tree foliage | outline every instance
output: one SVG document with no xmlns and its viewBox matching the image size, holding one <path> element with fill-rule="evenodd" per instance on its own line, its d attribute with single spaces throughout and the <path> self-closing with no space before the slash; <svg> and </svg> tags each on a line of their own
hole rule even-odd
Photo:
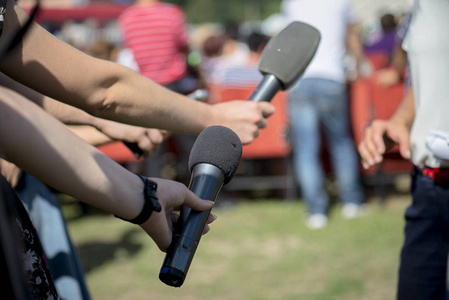
<svg viewBox="0 0 449 300">
<path fill-rule="evenodd" d="M 240 22 L 245 21 L 260 21 L 270 16 L 271 14 L 279 12 L 280 4 L 281 0 L 167 0 L 167 2 L 175 3 L 183 8 L 187 16 L 189 23 L 218 22 L 223 23 L 230 21 Z"/>
</svg>

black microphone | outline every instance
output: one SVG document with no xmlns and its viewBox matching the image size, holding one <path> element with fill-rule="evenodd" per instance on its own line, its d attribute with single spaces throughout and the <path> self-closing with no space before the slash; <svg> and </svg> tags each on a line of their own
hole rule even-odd
<svg viewBox="0 0 449 300">
<path fill-rule="evenodd" d="M 307 24 L 299 22 L 293 22 L 286 27 L 269 41 L 263 51 L 259 65 L 259 71 L 264 75 L 263 79 L 248 99 L 254 101 L 270 101 L 279 90 L 285 90 L 292 86 L 304 72 L 316 52 L 321 36 L 317 29 Z M 189 188 L 202 199 L 215 200 L 223 184 L 229 182 L 235 173 L 241 157 L 241 142 L 237 135 L 230 129 L 220 126 L 214 126 L 205 129 L 198 137 L 192 149 L 189 164 L 192 173 L 192 177 Z M 159 275 L 160 280 L 170 286 L 179 287 L 183 284 L 209 215 L 210 211 L 202 212 L 194 211 L 184 206 L 175 227 L 173 239 L 167 253 Z"/>
<path fill-rule="evenodd" d="M 211 126 L 203 130 L 197 138 L 192 148 L 189 159 L 189 167 L 192 174 L 189 189 L 202 199 L 215 201 L 217 196 L 223 185 L 229 182 L 233 177 L 236 171 L 240 161 L 242 153 L 242 144 L 237 134 L 227 127 L 219 126 Z M 203 211 L 196 211 L 189 208 L 190 207 L 183 206 L 179 217 L 175 225 L 172 242 L 169 247 L 159 274 L 160 280 L 169 286 L 180 287 L 183 283 L 198 245 L 211 210 Z"/>
<path fill-rule="evenodd" d="M 291 23 L 269 40 L 262 53 L 259 65 L 259 70 L 264 76 L 262 80 L 248 99 L 257 102 L 262 101 L 270 101 L 279 90 L 288 90 L 303 74 L 313 58 L 319 45 L 321 34 L 316 28 L 305 23 L 296 21 Z"/>
</svg>

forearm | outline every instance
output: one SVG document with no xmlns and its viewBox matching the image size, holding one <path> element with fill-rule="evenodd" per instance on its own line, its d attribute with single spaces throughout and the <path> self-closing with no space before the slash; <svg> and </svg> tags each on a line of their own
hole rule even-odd
<svg viewBox="0 0 449 300">
<path fill-rule="evenodd" d="M 0 85 L 8 88 L 18 93 L 27 99 L 32 101 L 41 107 L 47 112 L 62 122 L 68 125 L 89 125 L 94 126 L 97 121 L 95 117 L 80 109 L 55 100 L 40 93 L 14 80 L 0 72 Z"/>
<path fill-rule="evenodd" d="M 34 104 L 5 88 L 0 88 L 2 95 L 0 102 L 0 136 L 2 155 L 7 159 L 54 188 L 75 198 L 104 210 L 127 218 L 131 218 L 138 214 L 142 204 L 142 182 L 137 177 L 85 142 L 72 133 L 62 124 Z"/>
<path fill-rule="evenodd" d="M 94 128 L 90 126 L 79 125 L 81 126 L 69 126 L 69 129 L 78 136 L 91 145 L 96 146 L 104 145 L 113 141 L 111 138 Z"/>
<path fill-rule="evenodd" d="M 404 125 L 410 130 L 412 126 L 415 115 L 415 110 L 414 97 L 413 88 L 409 87 L 405 95 L 403 100 L 398 108 L 394 114 L 390 119 L 390 121 L 391 121 L 398 124 Z"/>
<path fill-rule="evenodd" d="M 347 29 L 346 42 L 348 52 L 352 54 L 356 60 L 358 64 L 360 64 L 366 60 L 365 54 L 364 53 L 363 46 L 361 41 L 360 34 L 358 27 L 356 24 L 350 24 Z"/>
</svg>

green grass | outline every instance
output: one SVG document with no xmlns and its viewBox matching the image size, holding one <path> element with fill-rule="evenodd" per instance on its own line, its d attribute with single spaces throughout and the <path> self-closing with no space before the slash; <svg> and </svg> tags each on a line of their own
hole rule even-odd
<svg viewBox="0 0 449 300">
<path fill-rule="evenodd" d="M 394 299 L 399 252 L 403 237 L 403 211 L 411 199 L 407 196 L 396 196 L 388 199 L 385 207 L 372 200 L 370 204 L 370 214 L 359 219 L 345 220 L 340 217 L 338 205 L 332 209 L 329 226 L 323 230 L 311 231 L 304 226 L 305 214 L 303 202 L 284 202 L 279 200 L 243 201 L 230 208 L 215 209 L 218 219 L 213 225 L 211 232 L 203 237 L 194 258 L 185 282 L 181 288 L 172 288 L 159 281 L 158 275 L 164 256 L 140 228 L 106 215 L 97 214 L 69 220 L 69 229 L 82 259 L 89 287 L 94 300 L 184 299 L 247 300 L 283 300 L 296 299 L 309 300 L 334 299 L 355 300 Z"/>
</svg>

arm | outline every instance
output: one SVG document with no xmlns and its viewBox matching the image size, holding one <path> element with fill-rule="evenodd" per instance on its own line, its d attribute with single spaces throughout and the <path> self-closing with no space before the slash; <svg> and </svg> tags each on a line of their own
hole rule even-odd
<svg viewBox="0 0 449 300">
<path fill-rule="evenodd" d="M 160 86 L 126 67 L 108 61 L 96 59 L 77 50 L 55 37 L 38 25 L 34 24 L 21 44 L 6 58 L 0 61 L 0 70 L 13 79 L 43 94 L 84 110 L 97 117 L 143 127 L 165 129 L 176 132 L 196 135 L 209 125 L 221 125 L 229 127 L 236 131 L 244 143 L 250 143 L 258 133 L 258 129 L 266 126 L 266 118 L 274 112 L 274 107 L 268 103 L 253 103 L 249 101 L 236 101 L 213 105 L 194 101 Z M 8 0 L 4 32 L 10 32 L 22 24 L 27 14 L 12 0 Z"/>
<path fill-rule="evenodd" d="M 414 97 L 412 88 L 410 87 L 405 96 L 401 104 L 393 116 L 388 120 L 374 120 L 369 127 L 366 128 L 363 138 L 358 147 L 362 162 L 363 167 L 366 169 L 382 161 L 382 155 L 391 148 L 394 144 L 398 144 L 400 153 L 404 158 L 409 159 L 410 157 L 410 144 L 409 137 L 415 114 Z"/>
<path fill-rule="evenodd" d="M 89 143 L 97 146 L 115 140 L 119 140 L 134 143 L 136 143 L 146 156 L 156 149 L 164 139 L 166 134 L 158 129 L 150 129 L 127 125 L 95 117 L 75 107 L 63 103 L 43 95 L 13 80 L 4 74 L 0 72 L 0 84 L 11 89 L 37 104 L 53 116 L 65 123 L 69 125 L 91 125 L 88 127 L 74 128 L 79 134 L 83 134 L 82 138 L 86 137 Z"/>
<path fill-rule="evenodd" d="M 111 213 L 118 215 L 126 219 L 131 219 L 138 215 L 143 206 L 143 183 L 137 176 L 127 170 L 69 131 L 69 129 L 37 106 L 13 91 L 0 86 L 1 97 L 0 102 L 0 127 L 1 155 L 39 179 L 66 194 Z M 160 213 L 153 212 L 150 219 L 141 226 L 159 246 L 161 250 L 165 250 L 171 241 L 172 212 L 174 208 L 184 204 L 198 210 L 210 209 L 212 203 L 198 198 L 181 183 L 159 179 L 154 179 L 159 184 L 158 193 L 163 209 Z"/>
<path fill-rule="evenodd" d="M 347 51 L 352 54 L 356 61 L 358 74 L 364 76 L 369 75 L 366 67 L 370 65 L 366 58 L 364 53 L 363 46 L 360 36 L 359 28 L 357 24 L 349 24 L 347 28 L 346 39 Z"/>
</svg>

